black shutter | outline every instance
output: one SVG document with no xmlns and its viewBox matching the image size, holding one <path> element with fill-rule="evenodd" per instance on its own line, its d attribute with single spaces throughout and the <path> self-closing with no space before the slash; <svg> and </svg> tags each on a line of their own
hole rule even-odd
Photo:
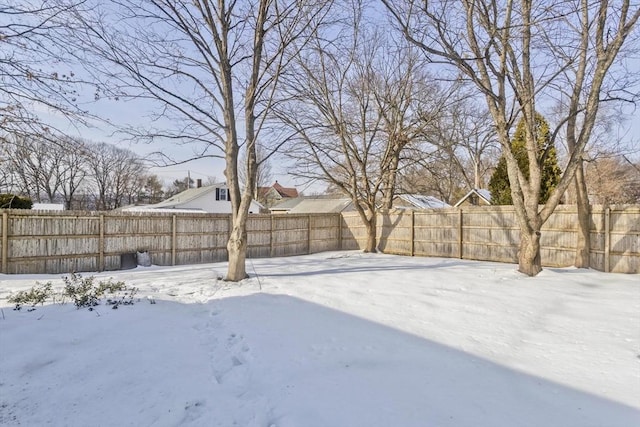
<svg viewBox="0 0 640 427">
<path fill-rule="evenodd" d="M 215 200 L 220 200 L 220 189 L 218 188 L 216 188 L 216 195 Z"/>
</svg>

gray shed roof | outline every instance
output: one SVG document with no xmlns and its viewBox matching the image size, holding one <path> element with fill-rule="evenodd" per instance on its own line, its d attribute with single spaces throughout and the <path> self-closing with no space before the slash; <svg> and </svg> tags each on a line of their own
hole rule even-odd
<svg viewBox="0 0 640 427">
<path fill-rule="evenodd" d="M 305 199 L 302 197 L 296 197 L 298 198 L 294 198 L 286 199 L 282 202 L 275 205 L 270 208 L 271 211 L 289 211 Z"/>
<path fill-rule="evenodd" d="M 398 197 L 414 206 L 419 209 L 429 209 L 446 208 L 451 206 L 445 202 L 434 197 L 420 194 L 399 194 Z"/>
<path fill-rule="evenodd" d="M 332 213 L 342 212 L 349 208 L 352 202 L 351 199 L 346 198 L 334 199 L 325 198 L 313 199 L 305 198 L 299 202 L 296 206 L 289 210 L 289 213 L 294 214 L 321 213 Z"/>
</svg>

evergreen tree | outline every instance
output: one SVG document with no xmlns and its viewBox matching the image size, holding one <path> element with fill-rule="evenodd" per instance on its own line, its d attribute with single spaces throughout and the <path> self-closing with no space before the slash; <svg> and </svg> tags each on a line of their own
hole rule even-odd
<svg viewBox="0 0 640 427">
<path fill-rule="evenodd" d="M 31 199 L 27 197 L 22 197 L 12 194 L 0 194 L 0 208 L 17 209 L 31 209 L 33 204 Z"/>
<path fill-rule="evenodd" d="M 536 139 L 539 147 L 538 162 L 543 162 L 542 169 L 540 200 L 541 204 L 545 203 L 560 180 L 561 171 L 558 165 L 556 151 L 550 138 L 549 125 L 542 115 L 536 113 Z M 513 205 L 507 169 L 506 160 L 502 155 L 489 182 L 489 189 L 491 193 L 491 203 L 495 205 Z M 511 149 L 518 162 L 519 168 L 528 180 L 529 172 L 525 141 L 525 122 L 521 119 L 518 124 L 514 135 L 511 141 Z M 549 145 L 553 145 L 548 150 L 543 160 L 543 156 Z"/>
</svg>

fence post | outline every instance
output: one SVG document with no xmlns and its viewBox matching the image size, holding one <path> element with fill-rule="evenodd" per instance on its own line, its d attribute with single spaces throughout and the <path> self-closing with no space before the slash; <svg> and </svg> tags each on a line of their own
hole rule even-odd
<svg viewBox="0 0 640 427">
<path fill-rule="evenodd" d="M 338 223 L 338 250 L 343 250 L 343 232 L 342 228 L 343 218 L 343 214 L 341 213 L 337 213 Z"/>
<path fill-rule="evenodd" d="M 104 214 L 100 214 L 99 221 L 99 271 L 105 271 L 105 257 L 104 253 L 105 241 L 105 233 Z"/>
<path fill-rule="evenodd" d="M 307 254 L 311 254 L 311 215 L 308 215 L 307 218 L 308 222 L 307 231 Z"/>
<path fill-rule="evenodd" d="M 411 218 L 410 216 L 411 222 L 410 221 L 411 227 L 411 232 L 410 251 L 410 256 L 414 257 L 415 253 L 415 211 L 411 209 Z"/>
<path fill-rule="evenodd" d="M 8 216 L 9 216 L 7 212 L 3 212 L 2 217 L 2 258 L 1 256 L 2 271 L 3 275 L 8 273 L 8 250 L 9 252 L 8 243 Z"/>
<path fill-rule="evenodd" d="M 604 272 L 610 272 L 610 216 L 611 210 L 609 206 L 605 210 L 605 237 L 604 260 Z"/>
<path fill-rule="evenodd" d="M 270 243 L 269 241 L 270 247 L 270 257 L 274 257 L 274 225 L 275 219 L 273 214 L 271 214 L 270 217 Z"/>
<path fill-rule="evenodd" d="M 458 258 L 461 259 L 463 258 L 463 212 L 461 207 L 458 212 Z"/>
<path fill-rule="evenodd" d="M 172 235 L 171 246 L 171 265 L 174 266 L 176 265 L 177 242 L 177 218 L 175 214 L 173 214 L 172 217 L 172 226 L 171 231 Z"/>
</svg>

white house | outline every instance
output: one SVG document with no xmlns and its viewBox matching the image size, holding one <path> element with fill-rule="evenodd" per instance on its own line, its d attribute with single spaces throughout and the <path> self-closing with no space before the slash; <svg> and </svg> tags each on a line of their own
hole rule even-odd
<svg viewBox="0 0 640 427">
<path fill-rule="evenodd" d="M 156 204 L 123 208 L 123 211 L 133 211 L 140 212 L 144 211 L 159 212 L 182 212 L 205 213 L 219 213 L 226 214 L 231 213 L 231 207 L 230 196 L 228 188 L 225 184 L 216 184 L 212 185 L 188 189 L 171 197 L 168 199 Z M 262 206 L 255 201 L 252 201 L 249 210 L 250 213 L 260 213 Z"/>
</svg>

